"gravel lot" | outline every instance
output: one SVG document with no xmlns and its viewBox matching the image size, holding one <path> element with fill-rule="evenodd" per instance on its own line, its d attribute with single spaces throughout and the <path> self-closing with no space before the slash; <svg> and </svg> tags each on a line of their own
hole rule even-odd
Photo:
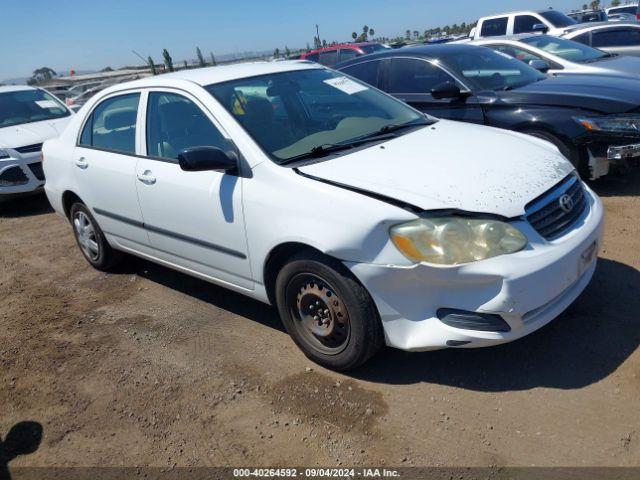
<svg viewBox="0 0 640 480">
<path fill-rule="evenodd" d="M 41 424 L 44 438 L 37 452 L 14 459 L 8 467 L 29 466 L 147 465 L 160 466 L 475 466 L 534 465 L 557 466 L 640 466 L 640 221 L 640 171 L 630 176 L 603 180 L 595 186 L 605 203 L 607 216 L 606 240 L 593 282 L 575 304 L 551 325 L 516 343 L 484 350 L 450 350 L 414 355 L 387 349 L 359 371 L 344 376 L 310 364 L 284 332 L 273 309 L 225 290 L 132 257 L 118 274 L 105 275 L 90 268 L 76 248 L 69 225 L 51 211 L 43 197 L 10 205 L 0 212 L 0 376 L 0 438 L 17 422 L 28 420 Z"/>
</svg>

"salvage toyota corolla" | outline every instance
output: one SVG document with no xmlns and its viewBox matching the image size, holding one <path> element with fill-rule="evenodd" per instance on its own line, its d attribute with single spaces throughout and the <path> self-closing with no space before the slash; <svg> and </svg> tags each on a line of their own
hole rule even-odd
<svg viewBox="0 0 640 480">
<path fill-rule="evenodd" d="M 358 366 L 384 345 L 415 351 L 452 347 L 486 347 L 520 338 L 550 322 L 576 298 L 593 276 L 604 218 L 600 200 L 579 178 L 571 164 L 548 142 L 518 133 L 431 118 L 377 90 L 341 74 L 307 62 L 279 62 L 190 70 L 119 85 L 98 93 L 77 114 L 60 138 L 47 141 L 43 149 L 47 195 L 57 212 L 70 220 L 79 246 L 89 263 L 102 271 L 113 267 L 125 251 L 275 305 L 287 330 L 307 356 L 326 367 L 343 370 Z"/>
</svg>

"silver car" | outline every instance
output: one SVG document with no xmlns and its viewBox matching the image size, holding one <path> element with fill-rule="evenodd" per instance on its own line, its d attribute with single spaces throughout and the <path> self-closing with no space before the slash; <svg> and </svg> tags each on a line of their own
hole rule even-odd
<svg viewBox="0 0 640 480">
<path fill-rule="evenodd" d="M 640 24 L 636 23 L 608 22 L 594 23 L 580 24 L 569 28 L 561 37 L 612 53 L 626 55 L 640 56 Z"/>
<path fill-rule="evenodd" d="M 640 58 L 609 53 L 571 40 L 547 35 L 523 34 L 507 37 L 499 37 L 474 41 L 473 44 L 484 46 L 518 59 L 546 73 L 557 75 L 590 74 L 632 78 L 636 79 L 640 77 Z"/>
</svg>

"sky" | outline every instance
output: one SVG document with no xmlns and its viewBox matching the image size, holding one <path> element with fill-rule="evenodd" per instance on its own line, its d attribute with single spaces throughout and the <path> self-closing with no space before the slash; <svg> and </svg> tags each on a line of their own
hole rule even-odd
<svg viewBox="0 0 640 480">
<path fill-rule="evenodd" d="M 61 74 L 68 74 L 69 70 L 92 70 L 143 63 L 131 51 L 138 51 L 144 58 L 150 55 L 160 64 L 162 49 L 167 47 L 175 63 L 195 58 L 195 49 L 198 45 L 206 57 L 210 51 L 217 55 L 245 51 L 283 50 L 285 45 L 294 50 L 314 41 L 315 25 L 319 25 L 321 38 L 330 41 L 351 41 L 351 32 L 361 30 L 364 23 L 374 28 L 377 36 L 393 37 L 404 34 L 407 29 L 422 31 L 429 28 L 455 23 L 472 22 L 482 16 L 511 10 L 552 8 L 567 11 L 580 7 L 585 0 L 351 0 L 344 1 L 260 0 L 0 0 L 2 23 L 0 30 L 0 80 L 28 76 L 38 67 L 49 66 Z"/>
</svg>

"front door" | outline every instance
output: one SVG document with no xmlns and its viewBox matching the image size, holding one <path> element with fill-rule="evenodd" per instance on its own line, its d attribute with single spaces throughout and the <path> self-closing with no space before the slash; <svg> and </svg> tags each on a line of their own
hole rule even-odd
<svg viewBox="0 0 640 480">
<path fill-rule="evenodd" d="M 146 136 L 145 155 L 137 161 L 136 184 L 141 207 L 151 243 L 160 259 L 226 284 L 252 290 L 253 284 L 249 262 L 242 206 L 242 177 L 217 171 L 190 172 L 182 171 L 176 158 L 183 149 L 199 146 L 213 146 L 228 150 L 230 142 L 216 125 L 211 115 L 192 96 L 172 91 L 150 91 L 146 103 Z"/>
</svg>

